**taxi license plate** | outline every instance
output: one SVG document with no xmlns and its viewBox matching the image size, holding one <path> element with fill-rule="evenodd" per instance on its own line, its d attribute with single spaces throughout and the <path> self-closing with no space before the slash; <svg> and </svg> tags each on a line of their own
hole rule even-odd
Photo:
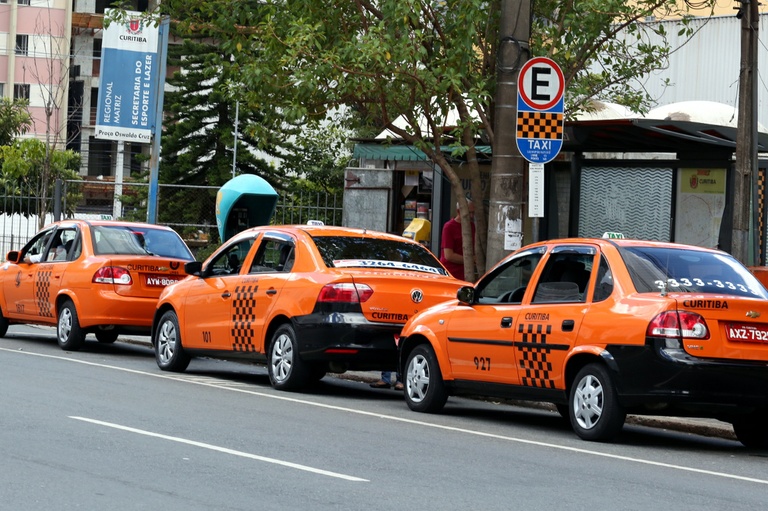
<svg viewBox="0 0 768 511">
<path fill-rule="evenodd" d="M 147 286 L 152 287 L 164 287 L 171 284 L 177 282 L 183 278 L 178 276 L 162 275 L 146 275 L 146 282 Z"/>
<path fill-rule="evenodd" d="M 768 325 L 754 325 L 732 324 L 726 324 L 726 336 L 729 341 L 744 342 L 768 343 Z"/>
</svg>

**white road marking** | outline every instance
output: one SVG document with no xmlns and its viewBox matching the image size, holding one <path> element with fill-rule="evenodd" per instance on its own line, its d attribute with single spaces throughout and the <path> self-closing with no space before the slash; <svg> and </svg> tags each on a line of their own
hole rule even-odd
<svg viewBox="0 0 768 511">
<path fill-rule="evenodd" d="M 199 385 L 289 402 L 349 413 L 444 430 L 470 435 L 501 440 L 529 445 L 533 445 L 566 451 L 608 458 L 635 463 L 661 467 L 670 469 L 768 485 L 768 480 L 755 478 L 679 465 L 638 458 L 606 453 L 597 451 L 495 434 L 420 421 L 333 405 L 324 404 L 282 395 L 278 395 L 241 388 L 235 388 L 218 385 L 203 381 L 193 381 L 172 375 L 153 373 L 103 364 L 79 360 L 67 357 L 20 351 L 0 347 L 0 351 L 56 359 L 131 373 L 176 381 L 195 385 Z"/>
<path fill-rule="evenodd" d="M 294 463 L 235 450 L 210 444 L 182 438 L 162 434 L 89 418 L 74 416 L 68 416 L 72 419 L 129 432 L 170 441 L 207 449 L 227 454 L 283 466 L 326 476 L 357 482 L 370 482 L 369 480 L 316 468 Z"/>
</svg>

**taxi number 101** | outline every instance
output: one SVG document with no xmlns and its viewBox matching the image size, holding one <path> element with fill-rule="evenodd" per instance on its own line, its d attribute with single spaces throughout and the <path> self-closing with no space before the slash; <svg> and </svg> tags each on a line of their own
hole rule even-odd
<svg viewBox="0 0 768 511">
<path fill-rule="evenodd" d="M 476 370 L 483 371 L 491 371 L 491 359 L 484 357 L 475 357 L 473 361 L 476 367 Z"/>
</svg>

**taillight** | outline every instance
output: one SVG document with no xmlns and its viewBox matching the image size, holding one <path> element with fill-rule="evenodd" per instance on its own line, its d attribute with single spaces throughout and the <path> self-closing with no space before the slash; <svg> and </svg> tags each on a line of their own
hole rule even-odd
<svg viewBox="0 0 768 511">
<path fill-rule="evenodd" d="M 706 322 L 702 316 L 696 313 L 685 311 L 666 311 L 658 315 L 652 320 L 647 329 L 647 336 L 658 337 L 688 338 L 695 339 L 708 339 L 710 335 Z"/>
<path fill-rule="evenodd" d="M 93 277 L 92 282 L 96 283 L 115 284 L 125 285 L 132 284 L 132 279 L 130 274 L 127 269 L 121 267 L 109 266 L 105 266 L 97 270 Z"/>
<path fill-rule="evenodd" d="M 318 302 L 323 303 L 363 303 L 368 300 L 373 293 L 373 291 L 367 284 L 341 283 L 325 285 L 321 290 L 318 297 Z"/>
</svg>

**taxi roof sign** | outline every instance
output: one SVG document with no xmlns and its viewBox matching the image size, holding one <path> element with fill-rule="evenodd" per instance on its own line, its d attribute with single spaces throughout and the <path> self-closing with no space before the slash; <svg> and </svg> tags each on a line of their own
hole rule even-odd
<svg viewBox="0 0 768 511">
<path fill-rule="evenodd" d="M 615 239 L 623 239 L 626 237 L 622 234 L 624 233 L 616 232 L 605 232 L 602 236 L 602 238 Z"/>
</svg>

